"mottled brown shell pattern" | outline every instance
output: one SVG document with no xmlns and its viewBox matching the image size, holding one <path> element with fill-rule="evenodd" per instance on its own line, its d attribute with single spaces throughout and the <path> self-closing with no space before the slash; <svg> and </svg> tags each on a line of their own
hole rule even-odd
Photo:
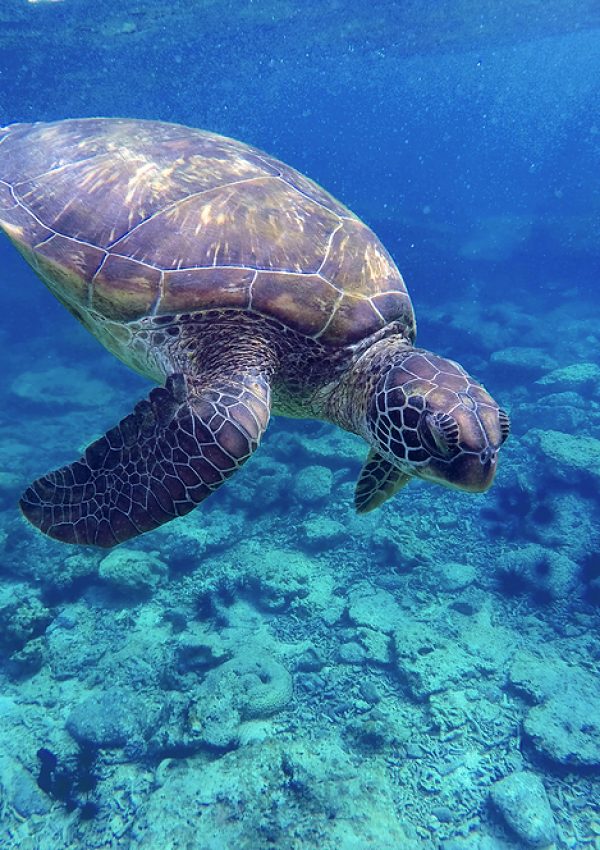
<svg viewBox="0 0 600 850">
<path fill-rule="evenodd" d="M 342 346 L 357 342 L 393 321 L 402 321 L 411 337 L 415 331 L 412 307 L 402 279 L 389 254 L 367 226 L 310 179 L 256 149 L 216 134 L 160 122 L 122 119 L 80 119 L 49 124 L 15 125 L 0 130 L 0 225 L 57 296 L 76 313 L 127 323 L 144 317 L 234 308 L 276 319 L 293 330 L 327 345 Z"/>
</svg>

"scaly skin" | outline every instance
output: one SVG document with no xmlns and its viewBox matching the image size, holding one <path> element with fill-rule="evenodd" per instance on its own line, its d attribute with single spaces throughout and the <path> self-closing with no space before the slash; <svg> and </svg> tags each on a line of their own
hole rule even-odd
<svg viewBox="0 0 600 850">
<path fill-rule="evenodd" d="M 224 366 L 234 361 L 259 368 L 272 385 L 272 412 L 281 415 L 325 420 L 364 438 L 373 450 L 405 473 L 473 492 L 486 490 L 492 483 L 496 468 L 497 451 L 508 435 L 508 418 L 487 391 L 458 364 L 413 346 L 412 341 L 396 326 L 389 326 L 356 346 L 336 349 L 306 339 L 276 321 L 232 309 L 147 320 L 137 326 L 125 349 L 111 346 L 115 354 L 136 367 L 142 361 L 153 365 L 145 370 L 148 376 L 161 381 L 173 372 L 192 373 L 197 381 L 208 386 L 222 374 Z"/>
<path fill-rule="evenodd" d="M 497 451 L 509 434 L 509 422 L 507 416 L 481 385 L 458 364 L 422 349 L 414 348 L 402 338 L 391 337 L 376 343 L 354 362 L 333 389 L 326 405 L 327 418 L 344 428 L 362 436 L 378 454 L 404 473 L 473 492 L 485 491 L 492 484 L 496 469 Z"/>
<path fill-rule="evenodd" d="M 252 367 L 223 375 L 208 388 L 200 382 L 182 374 L 173 374 L 166 380 L 166 386 L 153 389 L 148 401 L 139 402 L 133 412 L 89 447 L 80 459 L 33 482 L 23 494 L 20 505 L 26 518 L 49 536 L 64 542 L 109 548 L 186 514 L 222 485 L 254 452 L 268 423 L 270 406 L 269 380 Z"/>
</svg>

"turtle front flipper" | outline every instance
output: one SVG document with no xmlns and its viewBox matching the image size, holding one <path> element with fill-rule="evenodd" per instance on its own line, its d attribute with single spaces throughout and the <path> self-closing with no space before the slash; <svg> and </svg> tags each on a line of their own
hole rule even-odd
<svg viewBox="0 0 600 850">
<path fill-rule="evenodd" d="M 155 528 L 190 511 L 228 479 L 254 452 L 267 425 L 270 413 L 270 385 L 263 373 L 249 371 L 207 385 L 205 381 L 181 374 L 170 375 L 164 388 L 157 388 L 114 428 L 88 447 L 82 458 L 35 481 L 23 494 L 20 505 L 25 517 L 47 535 L 65 542 L 110 547 Z"/>
<path fill-rule="evenodd" d="M 408 482 L 412 476 L 403 472 L 387 460 L 375 450 L 371 449 L 361 470 L 355 489 L 355 507 L 358 513 L 367 513 L 377 508 L 392 496 Z"/>
</svg>

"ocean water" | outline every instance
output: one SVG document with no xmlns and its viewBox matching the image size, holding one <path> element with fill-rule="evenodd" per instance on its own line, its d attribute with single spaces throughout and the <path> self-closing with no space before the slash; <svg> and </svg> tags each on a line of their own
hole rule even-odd
<svg viewBox="0 0 600 850">
<path fill-rule="evenodd" d="M 275 417 L 248 466 L 190 515 L 109 552 L 62 544 L 35 532 L 18 513 L 18 497 L 32 479 L 79 456 L 83 448 L 130 412 L 151 386 L 105 351 L 56 301 L 6 239 L 0 242 L 0 848 L 123 848 L 239 850 L 505 850 L 550 846 L 588 850 L 600 847 L 600 190 L 600 8 L 594 0 L 375 1 L 209 0 L 169 3 L 0 0 L 0 125 L 100 115 L 160 119 L 212 130 L 260 147 L 321 183 L 372 227 L 390 251 L 405 278 L 417 314 L 419 344 L 462 363 L 510 413 L 512 426 L 492 489 L 480 496 L 415 481 L 372 514 L 354 514 L 353 488 L 368 447 L 358 438 L 322 422 Z"/>
</svg>

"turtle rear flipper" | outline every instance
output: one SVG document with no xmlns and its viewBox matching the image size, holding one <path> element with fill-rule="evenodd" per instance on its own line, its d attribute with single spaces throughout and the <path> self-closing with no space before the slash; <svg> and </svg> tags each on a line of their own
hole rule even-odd
<svg viewBox="0 0 600 850">
<path fill-rule="evenodd" d="M 270 390 L 268 379 L 258 371 L 250 371 L 222 379 L 210 386 L 198 379 L 180 374 L 170 375 L 164 388 L 152 389 L 148 400 L 138 403 L 133 412 L 88 448 L 82 458 L 35 481 L 23 494 L 20 505 L 25 517 L 47 535 L 62 541 L 108 548 L 159 526 L 190 511 L 229 478 L 253 454 L 267 425 L 270 412 Z"/>
</svg>

